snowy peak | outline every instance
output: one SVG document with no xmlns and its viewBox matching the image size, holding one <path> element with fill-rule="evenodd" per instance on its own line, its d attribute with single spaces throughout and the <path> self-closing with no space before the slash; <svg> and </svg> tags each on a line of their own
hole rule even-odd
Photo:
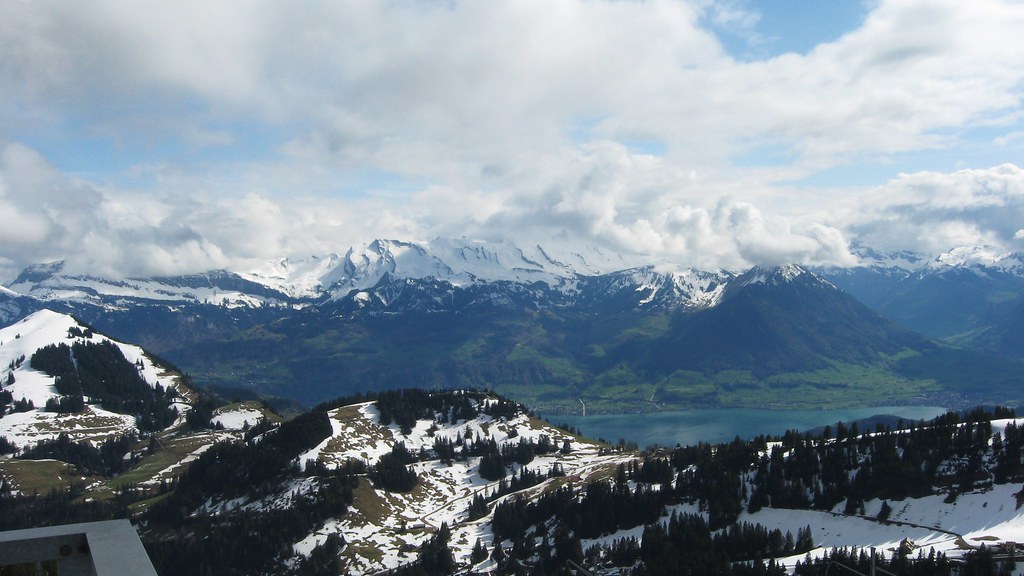
<svg viewBox="0 0 1024 576">
<path fill-rule="evenodd" d="M 918 270 L 928 265 L 928 257 L 918 253 L 904 250 L 882 252 L 857 242 L 852 242 L 850 248 L 852 253 L 858 258 L 860 267 L 883 269 L 895 269 L 908 272 Z"/>
<path fill-rule="evenodd" d="M 586 302 L 619 301 L 620 308 L 639 309 L 668 309 L 685 308 L 692 309 L 713 306 L 718 302 L 725 287 L 734 275 L 725 271 L 704 271 L 692 269 L 664 272 L 651 265 L 599 276 L 580 279 L 577 287 L 581 294 L 581 299 Z"/>
<path fill-rule="evenodd" d="M 28 267 L 12 282 L 12 285 L 34 284 L 43 282 L 62 272 L 64 267 L 64 261 L 56 261 L 54 262 L 35 264 Z"/>
<path fill-rule="evenodd" d="M 333 252 L 325 256 L 314 255 L 304 259 L 285 258 L 271 261 L 259 268 L 238 274 L 242 278 L 274 289 L 295 298 L 309 298 L 319 296 L 325 288 L 338 280 L 334 277 L 342 262 L 342 258 Z"/>
<path fill-rule="evenodd" d="M 294 297 L 315 297 L 327 292 L 336 299 L 355 291 L 366 291 L 376 286 L 384 279 L 420 279 L 441 280 L 458 287 L 478 282 L 511 281 L 529 283 L 539 281 L 554 284 L 579 272 L 589 273 L 599 270 L 611 271 L 615 266 L 605 266 L 601 258 L 580 254 L 552 256 L 550 252 L 538 246 L 532 251 L 525 251 L 508 242 L 490 242 L 440 238 L 431 241 L 418 243 L 379 239 L 349 248 L 342 257 L 335 254 L 303 260 L 285 259 L 271 262 L 260 269 L 240 274 L 246 279 L 266 285 Z"/>
<path fill-rule="evenodd" d="M 5 363 L 10 360 L 7 356 L 15 355 L 19 353 L 32 352 L 46 345 L 62 341 L 67 335 L 71 328 L 85 329 L 71 316 L 45 309 L 34 313 L 14 324 L 0 329 L 0 359 Z"/>
<path fill-rule="evenodd" d="M 931 264 L 932 267 L 953 266 L 969 266 L 974 265 L 991 266 L 997 263 L 1006 256 L 1005 252 L 991 246 L 966 246 L 952 249 L 936 257 Z"/>
<path fill-rule="evenodd" d="M 336 275 L 336 279 L 327 289 L 336 294 L 343 294 L 353 290 L 364 290 L 375 286 L 386 276 L 398 278 L 437 278 L 457 282 L 456 274 L 444 261 L 431 253 L 424 247 L 418 244 L 388 240 L 375 240 L 368 244 L 350 248 L 342 260 L 343 267 Z"/>
<path fill-rule="evenodd" d="M 958 247 L 938 256 L 929 265 L 930 270 L 940 270 L 951 267 L 960 268 L 969 268 L 977 270 L 994 270 L 1020 276 L 1024 274 L 1024 254 L 1005 251 L 992 246 Z"/>
<path fill-rule="evenodd" d="M 856 242 L 851 244 L 851 250 L 859 259 L 859 267 L 880 270 L 889 270 L 898 271 L 908 274 L 916 273 L 921 274 L 940 273 L 953 269 L 971 269 L 977 271 L 995 270 L 1024 277 L 1024 254 L 1007 251 L 1001 248 L 989 245 L 956 247 L 933 257 L 909 251 L 879 251 Z"/>
<path fill-rule="evenodd" d="M 725 286 L 721 295 L 713 304 L 716 305 L 725 300 L 754 289 L 759 293 L 774 293 L 798 290 L 804 293 L 808 291 L 835 292 L 840 291 L 834 285 L 820 276 L 798 265 L 783 265 L 774 267 L 756 266 L 745 272 L 736 276 Z"/>
<path fill-rule="evenodd" d="M 796 283 L 817 283 L 825 286 L 832 287 L 830 283 L 813 273 L 798 265 L 791 264 L 773 267 L 756 266 L 735 278 L 735 287 L 744 287 L 753 285 L 780 286 Z"/>
<path fill-rule="evenodd" d="M 553 286 L 558 286 L 579 275 L 596 275 L 624 269 L 629 260 L 619 255 L 606 253 L 596 248 L 575 251 L 557 250 L 537 245 L 530 249 L 523 249 L 509 242 L 489 242 L 460 239 L 438 238 L 428 242 L 414 243 L 379 239 L 364 245 L 351 248 L 342 259 L 342 265 L 328 289 L 335 298 L 374 287 L 387 276 L 392 279 L 428 279 L 445 281 L 455 286 L 462 286 L 482 282 L 511 282 L 526 283 L 543 282 Z"/>
</svg>

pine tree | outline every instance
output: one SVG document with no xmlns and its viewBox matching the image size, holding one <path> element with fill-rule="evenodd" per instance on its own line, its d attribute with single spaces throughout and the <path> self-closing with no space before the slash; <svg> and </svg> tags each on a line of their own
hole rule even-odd
<svg viewBox="0 0 1024 576">
<path fill-rule="evenodd" d="M 470 559 L 473 564 L 477 564 L 481 562 L 487 558 L 488 554 L 486 548 L 483 544 L 479 538 L 478 538 L 472 550 Z"/>
</svg>

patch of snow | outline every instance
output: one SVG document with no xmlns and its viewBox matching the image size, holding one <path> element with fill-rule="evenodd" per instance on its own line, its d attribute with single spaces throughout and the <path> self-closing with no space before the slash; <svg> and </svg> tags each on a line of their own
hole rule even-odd
<svg viewBox="0 0 1024 576">
<path fill-rule="evenodd" d="M 264 418 L 264 413 L 259 410 L 248 408 L 240 408 L 238 409 L 228 410 L 217 413 L 211 419 L 212 424 L 220 424 L 225 430 L 243 430 L 247 426 L 255 426 L 260 420 Z"/>
<path fill-rule="evenodd" d="M 330 519 L 322 527 L 293 545 L 293 551 L 297 554 L 305 557 L 309 557 L 314 548 L 324 543 L 329 535 L 342 532 L 343 523 L 337 519 Z"/>
<path fill-rule="evenodd" d="M 67 434 L 72 441 L 90 441 L 97 444 L 113 438 L 122 436 L 134 430 L 136 423 L 133 417 L 106 411 L 96 406 L 87 406 L 83 412 L 74 414 L 58 414 L 37 409 L 26 412 L 8 414 L 0 419 L 0 436 L 6 437 L 11 443 L 20 448 L 24 448 L 45 440 L 54 440 L 63 433 Z"/>
<path fill-rule="evenodd" d="M 141 486 L 154 486 L 158 485 L 162 479 L 170 480 L 178 475 L 180 470 L 199 458 L 202 454 L 208 450 L 217 442 L 231 437 L 227 434 L 222 432 L 220 433 L 210 433 L 209 438 L 209 442 L 203 444 L 199 447 L 192 451 L 179 461 L 161 470 L 155 475 L 151 479 L 140 482 Z"/>
</svg>

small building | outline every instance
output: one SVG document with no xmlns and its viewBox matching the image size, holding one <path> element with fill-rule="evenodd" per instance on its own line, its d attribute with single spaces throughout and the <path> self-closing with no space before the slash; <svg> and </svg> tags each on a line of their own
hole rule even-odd
<svg viewBox="0 0 1024 576">
<path fill-rule="evenodd" d="M 158 576 L 135 529 L 127 519 L 116 520 L 0 532 L 0 567 L 17 569 L 18 574 L 58 574 L 62 576 L 113 576 L 117 575 Z"/>
</svg>

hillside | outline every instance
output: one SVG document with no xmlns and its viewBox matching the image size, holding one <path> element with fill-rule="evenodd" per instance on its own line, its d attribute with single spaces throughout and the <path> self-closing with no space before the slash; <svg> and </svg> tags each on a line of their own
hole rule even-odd
<svg viewBox="0 0 1024 576">
<path fill-rule="evenodd" d="M 76 442 L 87 440 L 98 445 L 107 440 L 141 432 L 152 432 L 182 424 L 195 399 L 186 379 L 166 365 L 156 362 L 139 347 L 115 341 L 65 315 L 43 310 L 0 330 L 0 435 L 19 448 L 30 447 L 42 441 L 53 441 L 63 433 Z"/>
<path fill-rule="evenodd" d="M 202 503 L 199 509 L 215 523 L 241 515 L 260 515 L 297 506 L 296 499 L 309 498 L 302 508 L 323 498 L 322 487 L 343 470 L 342 483 L 352 482 L 348 505 L 334 507 L 335 514 L 318 514 L 315 521 L 290 537 L 291 552 L 277 558 L 265 558 L 272 565 L 296 567 L 338 535 L 347 544 L 340 556 L 345 572 L 372 573 L 414 562 L 417 549 L 445 524 L 451 532 L 449 546 L 458 558 L 468 558 L 478 539 L 486 536 L 486 521 L 470 519 L 482 498 L 493 499 L 501 492 L 529 493 L 525 487 L 539 483 L 537 489 L 571 480 L 577 482 L 610 472 L 625 456 L 603 453 L 603 449 L 529 417 L 519 407 L 495 397 L 477 393 L 433 395 L 408 390 L 401 395 L 384 395 L 375 403 L 357 403 L 314 413 L 302 426 L 316 428 L 313 419 L 323 418 L 328 428 L 310 437 L 303 449 L 293 448 L 289 453 L 298 467 L 294 473 L 262 480 L 256 487 L 231 483 L 203 491 L 203 498 L 189 498 L 180 492 L 211 480 L 210 472 L 186 474 L 170 501 L 172 506 L 190 502 Z M 170 515 L 166 507 L 154 509 L 152 529 L 158 534 L 162 522 L 194 522 Z M 386 474 L 389 465 L 415 474 L 413 485 L 403 485 Z M 390 424 L 382 424 L 383 400 L 397 407 Z M 157 554 L 185 554 L 171 544 L 154 547 Z M 297 425 L 289 422 L 277 434 L 296 434 Z M 243 484 L 252 479 L 248 474 L 239 477 Z M 400 461 L 384 464 L 398 453 Z"/>
<path fill-rule="evenodd" d="M 851 550 L 877 548 L 881 567 L 905 573 L 949 574 L 954 564 L 964 570 L 1001 570 L 991 553 L 1020 540 L 1024 527 L 1016 493 L 1024 476 L 1024 425 L 1007 411 L 949 414 L 930 422 L 909 423 L 909 428 L 864 433 L 842 425 L 816 436 L 794 433 L 715 446 L 703 444 L 645 453 L 590 442 L 530 417 L 520 406 L 489 393 L 404 390 L 364 399 L 338 400 L 279 425 L 253 406 L 227 407 L 219 418 L 235 430 L 176 434 L 177 443 L 192 437 L 199 446 L 151 491 L 121 489 L 104 509 L 91 500 L 92 486 L 58 507 L 54 497 L 0 495 L 6 521 L 46 522 L 44 513 L 60 510 L 63 518 L 128 512 L 136 516 L 148 551 L 161 574 L 368 574 L 395 568 L 399 574 L 465 574 L 470 572 L 559 574 L 573 561 L 596 573 L 667 574 L 687 565 L 697 573 L 767 574 L 823 574 L 826 559 L 867 567 Z M 141 474 L 138 466 L 121 477 Z M 158 448 L 147 459 L 166 453 Z"/>
<path fill-rule="evenodd" d="M 1024 357 L 1015 333 L 1005 332 L 1006 317 L 1021 307 L 1024 293 L 1024 257 L 1019 253 L 1007 253 L 987 247 L 959 247 L 933 257 L 905 252 L 883 253 L 855 245 L 854 250 L 863 264 L 852 268 L 826 268 L 814 270 L 888 319 L 908 329 L 932 338 L 992 353 L 1020 358 Z"/>
<path fill-rule="evenodd" d="M 67 511 L 68 502 L 88 499 L 80 513 L 82 519 L 109 517 L 117 510 L 144 509 L 149 498 L 158 497 L 185 467 L 215 442 L 241 436 L 241 429 L 269 416 L 263 406 L 226 406 L 217 410 L 194 389 L 189 378 L 139 347 L 114 340 L 69 316 L 43 309 L 0 331 L 0 360 L 3 364 L 0 397 L 0 475 L 4 497 L 45 494 L 45 502 L 27 507 L 10 500 L 4 526 L 57 522 L 53 506 Z"/>
</svg>

